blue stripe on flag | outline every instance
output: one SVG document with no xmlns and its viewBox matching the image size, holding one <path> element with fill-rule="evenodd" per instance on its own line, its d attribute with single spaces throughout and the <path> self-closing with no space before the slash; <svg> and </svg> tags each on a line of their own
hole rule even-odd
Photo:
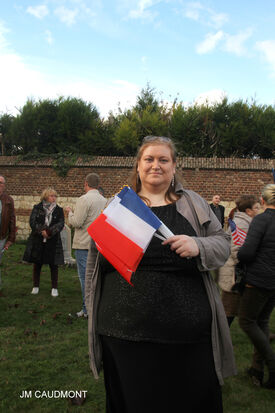
<svg viewBox="0 0 275 413">
<path fill-rule="evenodd" d="M 232 232 L 236 230 L 236 225 L 234 221 L 229 218 L 228 217 L 228 221 L 231 231 Z"/>
<path fill-rule="evenodd" d="M 157 230 L 162 224 L 158 217 L 151 211 L 134 191 L 129 187 L 124 187 L 121 192 L 117 195 L 121 200 L 121 204 L 147 223 Z"/>
<path fill-rule="evenodd" d="M 127 193 L 130 188 L 128 186 L 124 186 L 123 188 L 117 195 L 121 200 L 125 194 L 126 193 Z"/>
<path fill-rule="evenodd" d="M 240 246 L 244 243 L 246 236 L 246 232 L 237 227 L 234 221 L 229 218 L 228 221 L 231 231 L 232 239 L 234 244 Z"/>
</svg>

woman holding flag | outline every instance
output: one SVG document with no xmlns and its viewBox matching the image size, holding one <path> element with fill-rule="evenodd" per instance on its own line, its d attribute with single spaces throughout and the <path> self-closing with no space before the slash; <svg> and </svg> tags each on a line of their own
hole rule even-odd
<svg viewBox="0 0 275 413">
<path fill-rule="evenodd" d="M 262 191 L 262 203 L 264 212 L 256 216 L 253 220 L 250 226 L 244 243 L 237 255 L 240 262 L 246 265 L 245 288 L 240 302 L 239 317 L 239 322 L 240 326 L 250 339 L 254 346 L 254 353 L 251 366 L 248 371 L 249 376 L 252 377 L 254 384 L 262 385 L 264 377 L 264 366 L 267 365 L 269 376 L 268 380 L 263 386 L 269 389 L 275 389 L 275 353 L 270 344 L 269 335 L 269 322 L 271 314 L 275 306 L 275 184 L 267 184 Z"/>
<path fill-rule="evenodd" d="M 221 387 L 224 378 L 235 373 L 233 350 L 227 321 L 217 288 L 208 271 L 222 266 L 230 254 L 230 236 L 226 234 L 206 201 L 194 192 L 184 189 L 176 173 L 176 154 L 173 142 L 169 138 L 149 136 L 145 138 L 138 152 L 131 180 L 131 187 L 148 208 L 171 232 L 167 239 L 157 233 L 152 238 L 137 268 L 128 280 L 122 270 L 123 278 L 98 251 L 92 239 L 88 256 L 86 274 L 86 301 L 88 310 L 90 365 L 94 375 L 98 377 L 103 360 L 107 413 L 162 413 L 173 412 L 198 413 L 206 409 L 214 413 L 222 413 Z M 110 243 L 104 253 L 116 268 L 120 268 L 113 258 L 117 245 L 111 250 Z M 106 215 L 111 219 L 108 209 L 103 220 L 106 229 Z M 97 247 L 103 252 L 97 237 Z M 96 238 L 95 231 L 90 231 L 91 236 Z M 116 203 L 121 201 L 119 193 Z"/>
</svg>

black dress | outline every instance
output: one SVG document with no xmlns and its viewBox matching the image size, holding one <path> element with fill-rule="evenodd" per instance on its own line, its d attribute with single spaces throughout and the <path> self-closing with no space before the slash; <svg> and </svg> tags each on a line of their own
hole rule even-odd
<svg viewBox="0 0 275 413">
<path fill-rule="evenodd" d="M 154 236 L 137 270 L 131 280 L 134 286 L 130 286 L 102 257 L 101 264 L 104 275 L 97 324 L 97 331 L 101 336 L 103 347 L 103 360 L 107 407 L 107 413 L 134 413 L 165 413 L 169 411 L 190 413 L 199 412 L 206 408 L 215 413 L 222 411 L 221 393 L 214 367 L 211 340 L 211 327 L 212 315 L 202 278 L 196 266 L 196 259 L 186 259 L 171 251 L 170 246 L 163 246 L 158 238 Z M 164 206 L 152 208 L 153 212 L 169 227 L 174 234 L 184 234 L 196 237 L 195 231 L 187 220 L 177 212 L 175 203 Z"/>
</svg>

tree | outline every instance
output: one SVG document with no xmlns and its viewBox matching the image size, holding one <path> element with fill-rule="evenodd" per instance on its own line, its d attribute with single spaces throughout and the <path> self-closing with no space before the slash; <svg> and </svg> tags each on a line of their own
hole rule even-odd
<svg viewBox="0 0 275 413">
<path fill-rule="evenodd" d="M 123 111 L 119 109 L 118 115 L 110 113 L 107 120 L 101 119 L 99 113 L 93 104 L 73 97 L 41 100 L 37 102 L 30 100 L 20 109 L 20 113 L 14 117 L 8 114 L 0 115 L 1 154 L 27 154 L 31 153 L 52 154 L 68 152 L 73 154 L 102 155 L 134 155 L 144 136 L 149 135 L 156 135 L 171 136 L 175 141 L 179 152 L 182 156 L 205 157 L 215 156 L 220 157 L 255 157 L 270 158 L 274 157 L 275 137 L 275 106 L 258 105 L 254 102 L 250 103 L 241 100 L 231 103 L 225 98 L 221 103 L 214 105 L 195 105 L 186 107 L 175 100 L 171 108 L 159 99 L 154 88 L 147 84 L 137 97 L 135 105 L 131 108 Z"/>
<path fill-rule="evenodd" d="M 58 100 L 51 100 L 48 99 L 44 100 L 40 100 L 36 105 L 36 114 L 38 122 L 37 129 L 37 134 L 36 138 L 37 144 L 37 149 L 39 153 L 47 153 L 49 154 L 57 152 L 56 142 L 58 139 L 58 113 L 59 109 Z"/>
<path fill-rule="evenodd" d="M 13 143 L 12 141 L 10 132 L 12 123 L 13 123 L 14 118 L 12 115 L 8 114 L 4 114 L 0 116 L 0 128 L 1 148 L 1 155 L 11 155 L 12 153 Z"/>
<path fill-rule="evenodd" d="M 172 136 L 176 142 L 178 151 L 182 156 L 203 156 L 203 154 L 207 153 L 206 136 L 202 131 L 205 130 L 207 124 L 203 116 L 203 113 L 200 107 L 196 106 L 191 106 L 185 109 L 181 102 L 174 107 L 171 118 L 171 124 L 170 128 Z"/>
<path fill-rule="evenodd" d="M 137 104 L 130 110 L 128 110 L 118 116 L 118 121 L 113 140 L 114 145 L 121 155 L 134 155 L 143 138 L 148 135 L 168 135 L 169 131 L 168 117 L 168 112 L 166 106 L 161 103 L 156 99 L 154 90 L 148 84 L 146 89 L 142 89 L 141 93 L 137 98 Z"/>
<path fill-rule="evenodd" d="M 260 106 L 253 105 L 252 109 L 253 113 L 254 123 L 254 134 L 257 144 L 255 148 L 256 155 L 262 158 L 275 158 L 275 109 L 271 106 Z"/>
<path fill-rule="evenodd" d="M 225 112 L 221 114 L 217 120 L 216 118 L 217 127 L 219 132 L 220 140 L 218 156 L 251 157 L 256 155 L 258 143 L 254 132 L 255 128 L 255 119 L 251 107 L 248 103 L 241 100 L 239 100 L 227 106 Z M 217 110 L 217 114 L 222 107 L 218 105 Z"/>
<path fill-rule="evenodd" d="M 66 151 L 79 153 L 96 154 L 96 149 L 93 145 L 93 142 L 97 142 L 101 133 L 102 122 L 101 122 L 98 111 L 92 103 L 87 103 L 80 99 L 74 98 L 69 98 L 65 99 L 61 98 L 59 100 L 58 115 L 57 119 L 58 129 L 55 145 L 57 151 Z"/>
<path fill-rule="evenodd" d="M 139 144 L 138 133 L 136 123 L 134 119 L 129 119 L 126 117 L 122 119 L 119 126 L 115 132 L 113 141 L 116 149 L 118 150 L 120 155 L 134 155 Z"/>
<path fill-rule="evenodd" d="M 158 111 L 159 107 L 159 101 L 156 99 L 155 94 L 155 89 L 151 87 L 149 83 L 147 83 L 146 87 L 142 89 L 139 96 L 137 96 L 136 104 L 134 108 L 138 113 L 142 113 L 144 110 L 148 109 L 152 112 L 154 112 Z"/>
<path fill-rule="evenodd" d="M 34 152 L 38 153 L 51 154 L 61 152 L 96 154 L 101 147 L 100 142 L 103 137 L 103 126 L 98 112 L 92 103 L 87 103 L 80 99 L 59 97 L 56 101 L 47 99 L 36 102 L 32 100 L 28 100 L 14 120 L 10 132 L 16 144 L 17 152 L 24 154 Z"/>
<path fill-rule="evenodd" d="M 10 132 L 15 143 L 16 153 L 22 153 L 24 154 L 37 150 L 38 142 L 38 126 L 37 107 L 36 103 L 32 100 L 28 100 L 21 110 L 20 108 L 20 114 L 16 116 L 11 126 L 11 130 Z"/>
<path fill-rule="evenodd" d="M 226 98 L 221 103 L 211 106 L 206 105 L 198 106 L 192 106 L 185 108 L 180 104 L 174 106 L 172 113 L 170 127 L 171 136 L 176 140 L 178 148 L 181 154 L 185 156 L 200 156 L 209 157 L 213 156 L 222 157 L 261 157 L 265 158 L 274 156 L 275 130 L 275 112 L 273 107 L 259 106 L 254 103 L 250 104 L 241 100 L 229 104 Z"/>
</svg>

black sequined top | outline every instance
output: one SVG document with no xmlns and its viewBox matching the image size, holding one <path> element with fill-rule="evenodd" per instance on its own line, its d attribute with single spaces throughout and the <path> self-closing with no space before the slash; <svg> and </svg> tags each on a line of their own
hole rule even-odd
<svg viewBox="0 0 275 413">
<path fill-rule="evenodd" d="M 104 275 L 97 324 L 97 332 L 100 334 L 129 340 L 161 342 L 182 342 L 189 343 L 209 340 L 212 316 L 207 296 L 201 275 L 197 268 L 195 259 L 186 259 L 171 251 L 170 246 L 163 246 L 160 239 L 153 237 L 136 271 L 131 280 L 134 286 L 130 286 L 118 272 L 102 257 L 101 264 Z M 184 234 L 196 237 L 195 231 L 187 220 L 177 212 L 175 203 L 163 206 L 152 207 L 152 211 L 161 219 L 174 234 Z"/>
</svg>

